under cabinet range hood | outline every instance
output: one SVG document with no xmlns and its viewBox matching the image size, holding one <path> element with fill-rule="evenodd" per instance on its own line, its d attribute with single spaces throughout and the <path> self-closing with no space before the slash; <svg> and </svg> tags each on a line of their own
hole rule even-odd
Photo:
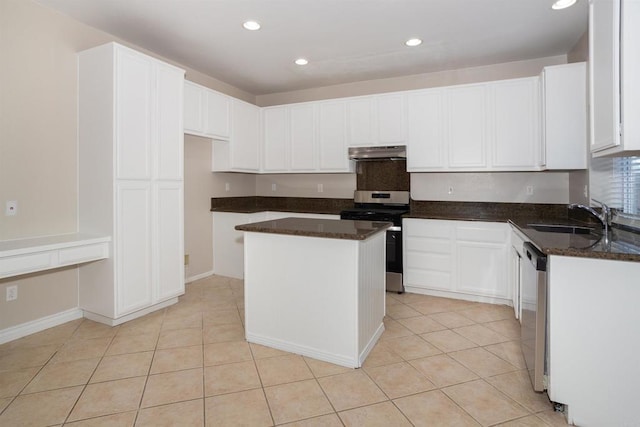
<svg viewBox="0 0 640 427">
<path fill-rule="evenodd" d="M 350 160 L 381 160 L 385 159 L 396 160 L 406 160 L 406 146 L 402 145 L 400 146 L 386 146 L 364 147 L 349 147 L 348 154 Z"/>
</svg>

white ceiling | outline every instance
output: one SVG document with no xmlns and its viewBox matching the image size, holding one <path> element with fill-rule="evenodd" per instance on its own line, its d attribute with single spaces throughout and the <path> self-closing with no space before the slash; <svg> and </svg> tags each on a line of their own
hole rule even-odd
<svg viewBox="0 0 640 427">
<path fill-rule="evenodd" d="M 417 74 L 567 54 L 587 28 L 587 0 L 579 0 L 575 6 L 558 12 L 551 9 L 552 0 L 37 0 L 42 4 L 58 10 L 78 20 L 251 93 L 259 95 L 359 81 Z M 246 19 L 255 19 L 262 24 L 262 30 L 250 32 L 242 28 L 242 24 Z M 425 42 L 417 48 L 407 48 L 403 42 L 410 37 L 419 37 Z M 302 68 L 292 62 L 301 55 L 311 62 Z"/>
</svg>

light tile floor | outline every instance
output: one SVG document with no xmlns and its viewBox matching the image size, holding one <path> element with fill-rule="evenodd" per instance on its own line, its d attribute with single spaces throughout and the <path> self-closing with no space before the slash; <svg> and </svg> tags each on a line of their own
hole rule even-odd
<svg viewBox="0 0 640 427">
<path fill-rule="evenodd" d="M 510 307 L 410 294 L 387 294 L 386 331 L 360 370 L 355 370 L 245 342 L 243 326 L 243 281 L 214 276 L 188 285 L 180 303 L 114 328 L 87 320 L 77 320 L 0 346 L 0 426 L 217 426 L 263 426 L 280 425 L 303 426 L 472 426 L 485 425 L 531 426 L 566 425 L 563 415 L 554 412 L 545 395 L 532 392 L 518 343 L 519 329 Z"/>
</svg>

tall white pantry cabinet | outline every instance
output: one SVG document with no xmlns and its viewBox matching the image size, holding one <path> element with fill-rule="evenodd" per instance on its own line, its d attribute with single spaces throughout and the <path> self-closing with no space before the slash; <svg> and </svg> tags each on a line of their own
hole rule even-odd
<svg viewBox="0 0 640 427">
<path fill-rule="evenodd" d="M 183 103 L 184 71 L 118 44 L 110 43 L 79 53 L 79 231 L 113 236 L 111 258 L 103 262 L 86 264 L 79 268 L 79 304 L 87 318 L 113 325 L 119 324 L 176 302 L 178 296 L 184 293 L 183 156 Z"/>
</svg>

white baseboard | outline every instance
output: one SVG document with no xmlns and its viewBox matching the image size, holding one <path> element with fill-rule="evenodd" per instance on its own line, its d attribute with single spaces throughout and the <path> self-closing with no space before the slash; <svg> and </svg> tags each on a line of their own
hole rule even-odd
<svg viewBox="0 0 640 427">
<path fill-rule="evenodd" d="M 73 308 L 65 311 L 11 327 L 5 329 L 0 332 L 0 344 L 2 344 L 52 327 L 57 326 L 70 321 L 78 319 L 83 317 L 83 313 L 81 309 L 77 308 Z"/>
<path fill-rule="evenodd" d="M 513 305 L 512 300 L 500 297 L 483 296 L 471 294 L 467 294 L 458 292 L 443 291 L 409 286 L 405 286 L 405 292 L 440 297 L 463 300 L 468 301 L 511 306 Z"/>
<path fill-rule="evenodd" d="M 384 324 L 382 321 L 380 325 L 365 347 L 361 353 L 359 357 L 360 366 L 362 366 L 365 360 L 374 347 L 385 330 Z"/>
<path fill-rule="evenodd" d="M 115 319 L 98 314 L 88 311 L 83 311 L 84 317 L 90 320 L 108 325 L 109 326 L 116 326 L 126 322 L 143 316 L 150 313 L 172 305 L 178 302 L 178 298 L 176 297 L 154 305 Z"/>
<path fill-rule="evenodd" d="M 213 270 L 210 270 L 210 271 L 203 273 L 197 275 L 191 276 L 185 279 L 185 283 L 190 283 L 194 281 L 202 279 L 213 275 L 214 274 Z"/>
<path fill-rule="evenodd" d="M 284 351 L 309 357 L 319 360 L 350 368 L 356 368 L 360 367 L 358 358 L 335 354 L 296 344 L 258 335 L 247 333 L 245 338 L 248 342 L 262 345 Z"/>
</svg>

